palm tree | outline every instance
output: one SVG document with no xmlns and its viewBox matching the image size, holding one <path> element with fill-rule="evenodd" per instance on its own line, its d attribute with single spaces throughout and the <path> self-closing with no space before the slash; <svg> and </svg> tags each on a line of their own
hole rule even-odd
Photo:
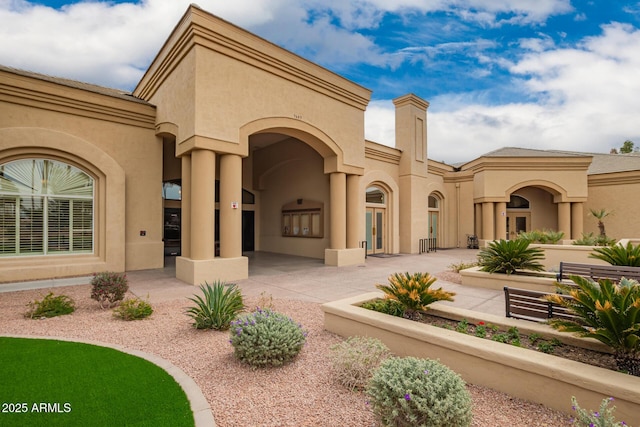
<svg viewBox="0 0 640 427">
<path fill-rule="evenodd" d="M 609 211 L 603 208 L 603 209 L 596 210 L 594 209 L 590 209 L 590 214 L 598 220 L 598 227 L 600 231 L 600 235 L 602 236 L 606 236 L 605 227 L 604 222 L 603 224 L 603 219 L 612 214 L 612 211 Z"/>
</svg>

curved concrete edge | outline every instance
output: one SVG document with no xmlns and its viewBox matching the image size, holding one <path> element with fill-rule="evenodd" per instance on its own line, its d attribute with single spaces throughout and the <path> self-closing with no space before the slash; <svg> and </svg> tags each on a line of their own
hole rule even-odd
<svg viewBox="0 0 640 427">
<path fill-rule="evenodd" d="M 86 340 L 71 338 L 52 336 L 9 335 L 2 333 L 2 337 L 14 338 L 43 339 L 55 340 L 80 343 L 110 348 L 144 359 L 158 366 L 163 369 L 173 377 L 183 390 L 187 396 L 194 416 L 195 427 L 216 427 L 214 417 L 209 404 L 203 394 L 201 390 L 194 380 L 178 367 L 167 360 L 153 354 L 137 350 L 129 349 L 120 345 L 91 340 Z"/>
</svg>

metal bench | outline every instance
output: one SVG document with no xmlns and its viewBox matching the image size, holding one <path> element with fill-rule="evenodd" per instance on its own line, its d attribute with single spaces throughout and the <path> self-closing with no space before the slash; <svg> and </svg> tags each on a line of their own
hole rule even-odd
<svg viewBox="0 0 640 427">
<path fill-rule="evenodd" d="M 543 322 L 552 318 L 558 318 L 566 320 L 575 320 L 576 316 L 571 313 L 568 309 L 558 304 L 547 301 L 543 297 L 551 294 L 549 293 L 515 288 L 510 288 L 505 286 L 504 291 L 505 297 L 506 317 L 511 318 L 515 318 L 534 321 Z M 567 295 L 561 295 L 562 298 L 572 299 Z"/>
<path fill-rule="evenodd" d="M 630 279 L 640 280 L 640 267 L 639 267 L 604 265 L 598 265 L 577 263 L 565 262 L 561 262 L 559 271 L 556 278 L 558 282 L 562 281 L 564 279 L 569 279 L 569 276 L 574 275 L 582 276 L 597 281 L 600 279 L 608 279 L 617 282 L 623 277 Z"/>
</svg>

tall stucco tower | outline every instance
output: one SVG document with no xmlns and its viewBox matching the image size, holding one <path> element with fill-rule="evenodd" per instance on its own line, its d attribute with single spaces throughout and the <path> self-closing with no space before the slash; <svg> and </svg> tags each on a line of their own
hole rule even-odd
<svg viewBox="0 0 640 427">
<path fill-rule="evenodd" d="M 399 210 L 400 222 L 400 253 L 417 253 L 419 249 L 419 240 L 428 236 L 428 220 L 427 216 L 428 196 L 428 176 L 426 112 L 429 103 L 413 94 L 408 94 L 392 100 L 395 106 L 395 146 L 402 151 L 399 173 L 399 179 L 400 193 L 399 198 L 400 206 Z"/>
</svg>

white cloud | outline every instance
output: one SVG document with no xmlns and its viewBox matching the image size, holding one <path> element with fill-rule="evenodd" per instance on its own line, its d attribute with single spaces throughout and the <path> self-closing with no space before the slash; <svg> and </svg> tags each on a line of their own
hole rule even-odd
<svg viewBox="0 0 640 427">
<path fill-rule="evenodd" d="M 481 155 L 502 147 L 511 146 L 530 148 L 608 153 L 611 148 L 620 147 L 626 139 L 640 143 L 640 129 L 637 124 L 637 117 L 640 110 L 640 80 L 637 76 L 640 68 L 640 57 L 634 53 L 640 51 L 640 31 L 629 26 L 616 23 L 604 26 L 601 36 L 585 38 L 577 49 L 554 49 L 532 52 L 511 67 L 511 71 L 520 76 L 530 93 L 541 100 L 536 103 L 524 103 L 493 106 L 469 102 L 473 95 L 446 95 L 429 100 L 431 105 L 428 115 L 428 151 L 431 159 L 452 163 L 472 160 Z M 393 104 L 381 101 L 374 104 L 375 109 L 366 116 L 367 135 L 379 136 L 381 142 L 392 146 L 389 129 L 393 129 Z"/>
<path fill-rule="evenodd" d="M 384 100 L 380 101 L 371 101 L 369 104 L 365 113 L 365 139 L 382 144 L 393 147 L 395 146 L 395 108 L 391 100 Z"/>
</svg>

